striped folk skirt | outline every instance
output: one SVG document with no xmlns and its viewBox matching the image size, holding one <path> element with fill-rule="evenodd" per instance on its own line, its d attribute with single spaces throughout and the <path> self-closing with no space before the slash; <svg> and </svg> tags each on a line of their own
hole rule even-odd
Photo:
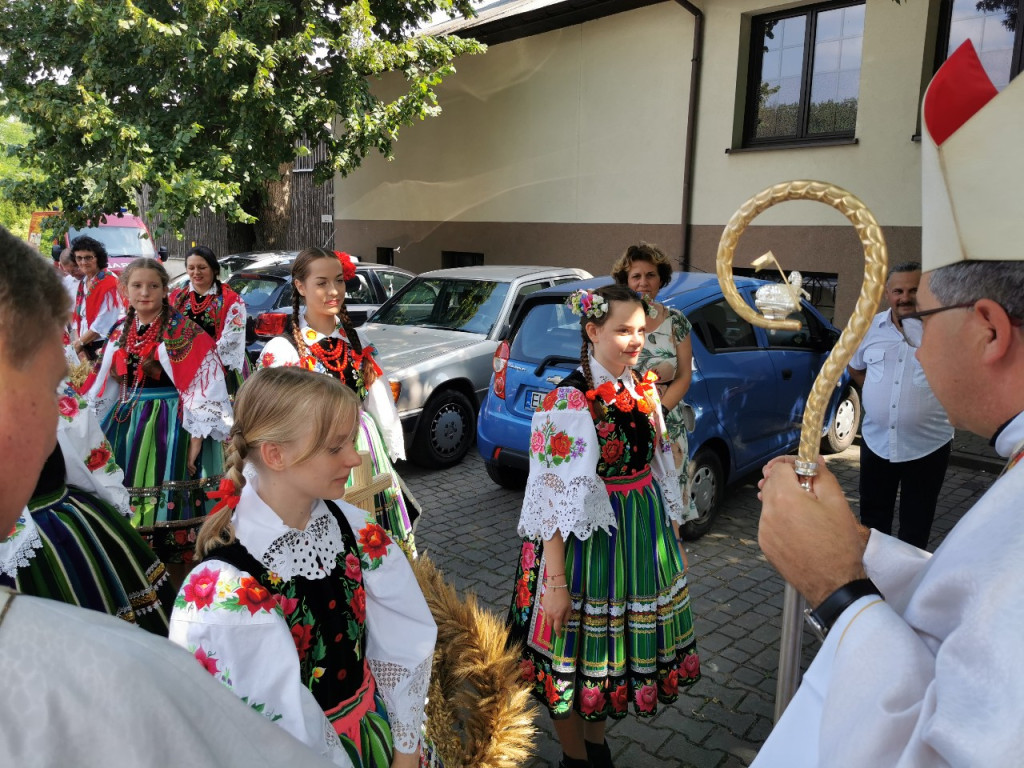
<svg viewBox="0 0 1024 768">
<path fill-rule="evenodd" d="M 223 474 L 223 445 L 212 438 L 205 439 L 197 463 L 198 473 L 192 478 L 187 470 L 190 435 L 182 428 L 179 395 L 175 387 L 144 388 L 134 402 L 115 405 L 103 420 L 102 427 L 112 447 L 116 462 L 123 469 L 133 515 L 132 522 L 164 562 L 169 564 L 192 563 L 196 533 L 214 502 L 207 499 L 206 492 L 217 489 Z"/>
<path fill-rule="evenodd" d="M 382 437 L 372 417 L 360 410 L 360 429 L 356 438 L 356 450 L 369 452 L 372 466 L 372 474 L 389 474 L 392 478 L 391 486 L 374 497 L 375 514 L 377 521 L 392 537 L 409 557 L 415 557 L 415 543 L 413 531 L 412 518 L 409 513 L 409 507 L 400 484 L 400 480 L 388 454 Z M 345 487 L 350 487 L 355 478 L 351 475 Z"/>
<path fill-rule="evenodd" d="M 168 618 L 175 595 L 164 566 L 127 519 L 111 506 L 81 488 L 67 487 L 32 499 L 28 508 L 42 544 L 18 570 L 11 586 L 22 593 L 51 599 L 110 614 L 164 637 L 168 635 Z"/>
<path fill-rule="evenodd" d="M 510 642 L 522 642 L 521 674 L 554 719 L 567 718 L 574 709 L 586 720 L 621 719 L 631 709 L 640 718 L 656 715 L 658 705 L 676 701 L 679 687 L 692 685 L 700 676 L 687 583 L 672 527 L 664 515 L 661 493 L 648 468 L 632 476 L 605 480 L 615 515 L 615 527 L 609 531 L 598 529 L 584 541 L 571 534 L 565 541 L 565 573 L 572 605 L 564 633 L 554 636 L 540 606 L 545 565 L 542 541 L 523 541 L 509 616 Z"/>
</svg>

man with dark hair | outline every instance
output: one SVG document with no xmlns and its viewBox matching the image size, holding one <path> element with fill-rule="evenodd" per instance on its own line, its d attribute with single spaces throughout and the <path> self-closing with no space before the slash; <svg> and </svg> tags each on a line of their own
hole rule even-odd
<svg viewBox="0 0 1024 768">
<path fill-rule="evenodd" d="M 864 412 L 862 431 L 860 490 L 860 511 L 863 524 L 887 534 L 891 533 L 897 492 L 900 496 L 899 539 L 922 549 L 926 548 L 950 454 L 953 431 L 945 411 L 932 392 L 923 370 L 914 353 L 920 341 L 922 328 L 920 320 L 905 318 L 916 310 L 921 271 L 920 262 L 904 262 L 890 268 L 885 287 L 889 308 L 875 316 L 861 344 L 849 364 L 850 375 L 860 388 Z"/>
<path fill-rule="evenodd" d="M 178 765 L 218 768 L 225 766 L 319 766 L 327 764 L 273 722 L 242 703 L 231 691 L 208 674 L 194 657 L 169 642 L 111 616 L 46 599 L 23 596 L 0 587 L 0 661 L 4 670 L 3 693 L 0 697 L 0 753 L 6 766 L 76 766 L 87 768 L 121 765 L 146 768 Z M 60 334 L 69 314 L 69 300 L 55 271 L 45 259 L 0 226 L 0 456 L 0 531 L 9 532 L 30 498 L 43 464 L 57 440 L 57 388 L 66 372 Z"/>
<path fill-rule="evenodd" d="M 990 438 L 997 452 L 1008 459 L 1002 474 L 953 528 L 933 555 L 857 523 L 834 476 L 825 469 L 814 480 L 811 494 L 801 488 L 791 460 L 774 460 L 764 468 L 759 543 L 770 562 L 814 607 L 809 616 L 825 640 L 800 687 L 755 762 L 755 766 L 874 768 L 881 766 L 1019 766 L 1024 749 L 1024 669 L 1020 652 L 1024 621 L 1024 567 L 1024 460 L 1024 224 L 1016 194 L 1024 169 L 1024 154 L 1019 152 L 1020 126 L 1024 124 L 1024 76 L 997 93 L 969 41 L 951 55 L 932 81 L 924 99 L 922 127 L 922 245 L 924 273 L 918 295 L 920 310 L 912 314 L 924 323 L 916 354 L 930 385 L 954 425 Z"/>
</svg>

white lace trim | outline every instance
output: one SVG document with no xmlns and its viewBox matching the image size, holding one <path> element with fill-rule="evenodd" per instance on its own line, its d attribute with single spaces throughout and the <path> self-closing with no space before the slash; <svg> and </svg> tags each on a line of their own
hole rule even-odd
<svg viewBox="0 0 1024 768">
<path fill-rule="evenodd" d="M 413 670 L 392 662 L 368 658 L 367 661 L 377 686 L 386 702 L 395 750 L 408 754 L 415 752 L 420 741 L 420 735 L 424 720 L 424 709 L 429 683 L 433 657 L 429 657 Z M 396 695 L 398 687 L 402 686 L 401 695 Z"/>
<path fill-rule="evenodd" d="M 304 530 L 291 529 L 274 540 L 259 557 L 263 565 L 285 580 L 300 576 L 314 580 L 322 579 L 330 575 L 334 568 L 339 554 L 343 551 L 343 540 L 340 528 L 333 515 L 316 508 L 312 518 Z"/>
<path fill-rule="evenodd" d="M 245 355 L 245 313 L 243 301 L 238 301 L 229 308 L 226 314 L 223 328 L 220 337 L 217 341 L 217 351 L 225 368 L 241 372 L 243 370 Z M 242 324 L 233 324 L 233 320 L 240 315 Z"/>
<path fill-rule="evenodd" d="M 27 510 L 17 521 L 26 526 L 10 538 L 0 542 L 0 575 L 16 578 L 18 569 L 29 565 L 29 561 L 36 555 L 34 550 L 42 548 L 43 544 L 38 529 Z"/>
<path fill-rule="evenodd" d="M 602 528 L 609 531 L 615 525 L 615 517 L 605 485 L 595 476 L 577 476 L 566 482 L 553 473 L 544 473 L 531 478 L 526 491 L 517 532 L 521 537 L 548 540 L 558 531 L 565 537 L 572 533 L 581 540 L 589 538 L 595 529 Z"/>
<path fill-rule="evenodd" d="M 182 406 L 182 427 L 192 436 L 205 438 L 210 437 L 218 441 L 226 440 L 230 431 L 232 419 L 220 360 L 215 351 L 211 350 L 204 358 L 188 388 L 181 394 Z"/>
</svg>

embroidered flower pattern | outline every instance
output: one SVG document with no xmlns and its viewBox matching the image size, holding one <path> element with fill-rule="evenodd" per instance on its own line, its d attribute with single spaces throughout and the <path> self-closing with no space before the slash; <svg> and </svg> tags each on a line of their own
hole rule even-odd
<svg viewBox="0 0 1024 768">
<path fill-rule="evenodd" d="M 382 559 L 387 553 L 387 548 L 391 540 L 384 528 L 374 523 L 368 523 L 358 534 L 358 541 L 363 557 L 364 566 L 369 570 L 373 570 L 379 567 Z"/>
<path fill-rule="evenodd" d="M 556 429 L 550 420 L 546 420 L 531 434 L 531 456 L 542 462 L 547 467 L 557 466 L 572 459 L 582 456 L 586 448 L 587 443 L 582 438 L 569 436 L 566 432 Z M 539 450 L 535 450 L 535 446 L 539 446 Z"/>
<path fill-rule="evenodd" d="M 212 570 L 205 567 L 197 572 L 192 573 L 182 589 L 181 596 L 176 602 L 176 606 L 181 599 L 182 607 L 186 604 L 192 604 L 198 609 L 209 607 L 215 599 L 218 579 L 220 574 L 220 570 Z"/>
</svg>

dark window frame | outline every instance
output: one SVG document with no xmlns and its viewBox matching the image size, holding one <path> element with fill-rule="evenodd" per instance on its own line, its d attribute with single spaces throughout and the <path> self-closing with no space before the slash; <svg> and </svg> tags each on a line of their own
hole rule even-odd
<svg viewBox="0 0 1024 768">
<path fill-rule="evenodd" d="M 953 0 L 940 0 L 939 20 L 933 70 L 933 74 L 938 70 L 948 57 L 951 28 L 952 24 Z M 1014 32 L 1014 43 L 1010 67 L 1010 82 L 1024 71 L 1024 0 L 1018 0 L 1017 28 Z"/>
<path fill-rule="evenodd" d="M 866 0 L 834 0 L 829 2 L 799 7 L 777 12 L 753 16 L 750 20 L 750 37 L 742 137 L 742 149 L 786 148 L 850 142 L 855 142 L 856 130 L 808 135 L 814 47 L 818 13 L 836 9 L 861 5 L 866 6 Z M 764 31 L 766 23 L 792 18 L 807 16 L 798 108 L 798 136 L 792 136 L 759 138 L 755 136 L 759 107 Z M 860 102 L 860 92 L 858 88 L 858 110 Z"/>
</svg>

